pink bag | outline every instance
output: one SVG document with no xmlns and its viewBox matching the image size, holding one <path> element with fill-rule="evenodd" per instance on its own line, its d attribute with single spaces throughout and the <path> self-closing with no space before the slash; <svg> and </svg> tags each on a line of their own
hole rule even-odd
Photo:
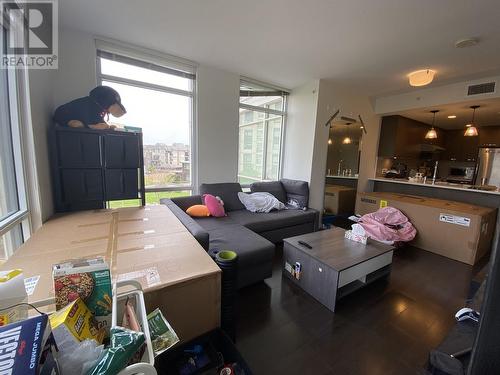
<svg viewBox="0 0 500 375">
<path fill-rule="evenodd" d="M 414 239 L 417 232 L 415 228 L 404 214 L 396 208 L 390 207 L 384 207 L 373 213 L 363 215 L 360 219 L 359 223 L 365 231 L 368 237 L 381 241 L 408 242 Z"/>
</svg>

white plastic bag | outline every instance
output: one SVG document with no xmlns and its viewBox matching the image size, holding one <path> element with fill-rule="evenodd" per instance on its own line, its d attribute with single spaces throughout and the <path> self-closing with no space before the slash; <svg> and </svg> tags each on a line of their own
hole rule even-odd
<svg viewBox="0 0 500 375">
<path fill-rule="evenodd" d="M 62 350 L 59 352 L 58 359 L 60 369 L 62 375 L 66 375 L 79 374 L 84 375 L 95 365 L 103 353 L 104 347 L 103 345 L 98 345 L 97 341 L 88 339 L 79 343 L 75 350 Z"/>
</svg>

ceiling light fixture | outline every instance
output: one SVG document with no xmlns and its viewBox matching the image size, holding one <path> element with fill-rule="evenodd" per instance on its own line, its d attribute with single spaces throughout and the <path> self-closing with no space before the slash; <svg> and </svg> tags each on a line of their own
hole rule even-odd
<svg viewBox="0 0 500 375">
<path fill-rule="evenodd" d="M 434 128 L 436 113 L 440 111 L 438 110 L 433 110 L 431 111 L 430 111 L 433 115 L 432 125 L 430 130 L 428 130 L 425 136 L 425 139 L 437 139 L 438 137 L 436 130 Z"/>
<path fill-rule="evenodd" d="M 433 80 L 436 73 L 436 71 L 429 69 L 423 69 L 425 70 L 420 70 L 412 72 L 408 74 L 409 82 L 410 85 L 415 87 L 424 86 L 430 84 Z"/>
<path fill-rule="evenodd" d="M 450 119 L 455 119 L 458 117 L 455 115 L 448 115 L 447 118 Z"/>
<path fill-rule="evenodd" d="M 351 138 L 349 137 L 345 137 L 342 142 L 342 144 L 351 144 L 352 142 Z"/>
<path fill-rule="evenodd" d="M 476 126 L 474 121 L 475 115 L 475 110 L 481 106 L 478 105 L 473 105 L 475 106 L 470 106 L 471 109 L 473 109 L 473 111 L 471 123 L 466 125 L 466 129 L 463 135 L 469 137 L 478 136 L 478 130 Z"/>
</svg>

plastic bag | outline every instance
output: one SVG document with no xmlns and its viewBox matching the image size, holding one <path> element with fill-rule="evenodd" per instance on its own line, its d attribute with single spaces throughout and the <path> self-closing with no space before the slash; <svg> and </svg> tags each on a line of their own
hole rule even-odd
<svg viewBox="0 0 500 375">
<path fill-rule="evenodd" d="M 145 335 L 141 332 L 132 331 L 122 327 L 113 327 L 111 330 L 111 346 L 106 350 L 104 354 L 98 362 L 86 375 L 114 375 L 119 373 L 124 368 L 125 368 L 131 357 L 135 354 L 138 349 L 145 341 Z"/>
<path fill-rule="evenodd" d="M 74 350 L 62 350 L 59 352 L 58 359 L 60 369 L 62 374 L 86 374 L 87 371 L 94 366 L 101 356 L 104 350 L 103 345 L 99 345 L 94 339 L 88 339 L 79 343 Z"/>
</svg>

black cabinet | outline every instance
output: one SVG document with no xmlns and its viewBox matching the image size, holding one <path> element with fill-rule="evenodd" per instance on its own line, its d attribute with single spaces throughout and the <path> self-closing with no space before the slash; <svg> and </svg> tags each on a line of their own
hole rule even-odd
<svg viewBox="0 0 500 375">
<path fill-rule="evenodd" d="M 139 185 L 138 180 L 138 169 L 106 169 L 105 173 L 106 187 L 106 195 L 108 200 L 133 199 L 138 197 L 138 189 Z"/>
<path fill-rule="evenodd" d="M 107 201 L 127 199 L 140 199 L 145 206 L 142 134 L 137 133 L 56 127 L 53 131 L 51 152 L 52 152 L 53 178 L 56 212 L 105 208 Z"/>
<path fill-rule="evenodd" d="M 82 167 L 92 168 L 93 167 L 101 167 L 101 137 L 95 134 L 64 132 L 57 132 L 58 157 L 59 165 L 63 167 L 71 167 L 75 168 Z"/>
<path fill-rule="evenodd" d="M 441 159 L 445 160 L 465 162 L 475 162 L 477 157 L 479 144 L 479 137 L 464 137 L 464 129 L 454 129 L 452 130 L 447 130 L 445 135 L 446 139 L 445 150 L 442 155 Z"/>
<path fill-rule="evenodd" d="M 139 139 L 136 137 L 126 137 L 119 135 L 109 135 L 104 138 L 104 146 L 105 164 L 107 168 L 128 168 L 133 167 L 137 168 L 140 167 L 140 148 Z"/>
</svg>

